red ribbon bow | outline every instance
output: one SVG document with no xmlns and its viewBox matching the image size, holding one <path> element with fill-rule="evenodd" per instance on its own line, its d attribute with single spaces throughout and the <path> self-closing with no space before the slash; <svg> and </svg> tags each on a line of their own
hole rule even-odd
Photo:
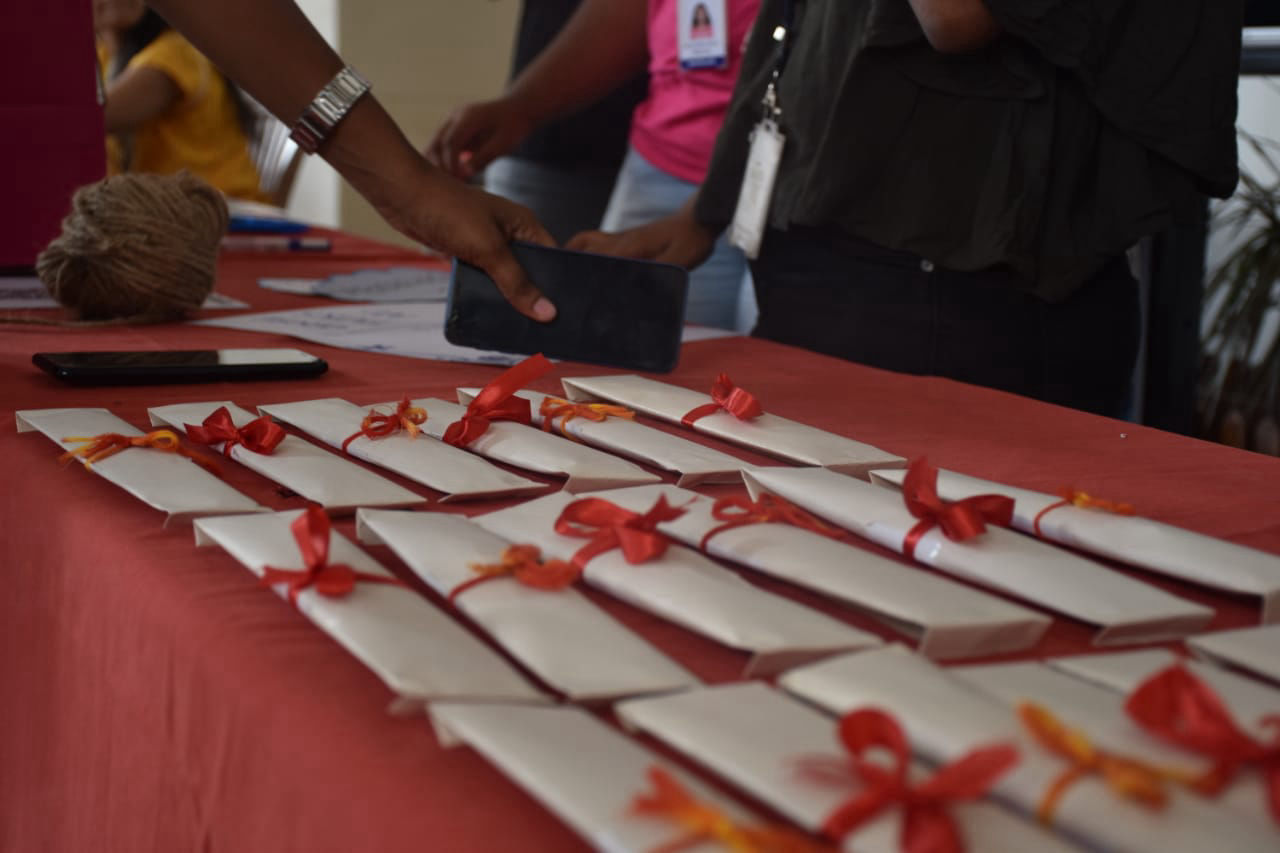
<svg viewBox="0 0 1280 853">
<path fill-rule="evenodd" d="M 493 421 L 508 420 L 528 425 L 532 423 L 531 408 L 528 399 L 515 396 L 515 392 L 552 369 L 552 363 L 541 354 L 535 354 L 508 369 L 485 386 L 470 403 L 461 419 L 449 425 L 443 436 L 443 442 L 459 447 L 465 447 L 482 435 Z"/>
<path fill-rule="evenodd" d="M 668 538 L 656 530 L 657 524 L 683 516 L 685 510 L 671 506 L 661 495 L 652 507 L 643 514 L 632 512 L 601 498 L 583 498 L 568 504 L 555 522 L 555 531 L 562 535 L 591 540 L 574 554 L 572 562 L 581 569 L 596 555 L 620 547 L 628 564 L 639 564 L 662 556 L 669 543 Z"/>
<path fill-rule="evenodd" d="M 696 407 L 684 415 L 681 420 L 682 425 L 690 427 L 699 419 L 723 410 L 740 420 L 751 420 L 764 413 L 757 398 L 750 393 L 734 385 L 726 374 L 720 373 L 709 392 L 714 402 Z"/>
<path fill-rule="evenodd" d="M 961 833 L 946 808 L 953 803 L 979 799 L 1020 760 L 1017 749 L 1013 745 L 999 744 L 978 748 L 937 769 L 930 778 L 914 784 L 909 780 L 910 752 L 903 730 L 891 715 L 876 709 L 860 709 L 845 715 L 839 722 L 839 736 L 851 757 L 852 769 L 865 784 L 864 788 L 836 809 L 824 822 L 823 832 L 837 841 L 893 805 L 906 809 L 902 825 L 900 847 L 906 853 L 960 853 L 964 848 Z M 893 757 L 893 766 L 888 766 L 867 760 L 863 755 L 875 749 L 887 750 Z M 825 771 L 824 767 L 814 764 L 814 771 Z"/>
<path fill-rule="evenodd" d="M 343 563 L 328 564 L 330 537 L 330 522 L 323 510 L 311 505 L 290 526 L 305 565 L 301 570 L 265 567 L 259 583 L 265 586 L 271 586 L 277 583 L 286 583 L 289 602 L 296 607 L 299 592 L 312 586 L 318 594 L 332 598 L 341 598 L 350 594 L 358 581 L 404 586 L 403 582 L 394 577 L 358 571 Z"/>
<path fill-rule="evenodd" d="M 216 462 L 193 452 L 182 445 L 176 433 L 168 429 L 158 429 L 139 436 L 128 436 L 116 433 L 107 433 L 86 437 L 63 437 L 62 442 L 79 443 L 83 446 L 60 455 L 60 461 L 65 464 L 74 458 L 82 458 L 86 467 L 132 447 L 153 449 L 182 456 L 189 459 L 217 476 L 222 475 Z"/>
<path fill-rule="evenodd" d="M 563 589 L 577 580 L 581 573 L 581 568 L 561 560 L 541 561 L 541 552 L 538 547 L 527 544 L 516 544 L 504 549 L 499 562 L 490 564 L 473 564 L 469 566 L 477 575 L 461 583 L 450 592 L 448 599 L 452 604 L 461 593 L 479 584 L 509 575 L 522 585 L 549 591 Z"/>
<path fill-rule="evenodd" d="M 765 494 L 758 500 L 752 502 L 746 494 L 716 499 L 712 509 L 712 516 L 723 523 L 707 532 L 700 541 L 699 548 L 705 551 L 708 541 L 720 532 L 748 525 L 763 523 L 786 523 L 834 539 L 843 539 L 844 531 L 829 526 L 814 516 L 777 495 Z"/>
<path fill-rule="evenodd" d="M 420 407 L 412 406 L 409 397 L 405 396 L 392 414 L 385 414 L 372 409 L 363 419 L 360 429 L 344 440 L 341 449 L 345 452 L 351 442 L 362 435 L 372 440 L 388 436 L 403 429 L 408 432 L 411 438 L 416 438 L 420 430 L 420 425 L 426 422 L 428 418 L 427 412 Z"/>
<path fill-rule="evenodd" d="M 1198 789 L 1210 793 L 1219 792 L 1233 779 L 1243 764 L 1257 764 L 1266 782 L 1268 806 L 1274 820 L 1280 823 L 1280 714 L 1267 715 L 1260 723 L 1275 730 L 1275 736 L 1270 743 L 1257 741 L 1237 725 L 1229 709 L 1214 690 L 1181 665 L 1174 665 L 1153 675 L 1136 688 L 1126 701 L 1126 710 L 1131 718 L 1147 732 L 1183 748 L 1214 760 L 1215 765 L 1198 784 Z"/>
<path fill-rule="evenodd" d="M 921 520 L 907 533 L 903 543 L 903 553 L 910 558 L 921 538 L 935 526 L 939 527 L 947 538 L 960 543 L 985 533 L 987 522 L 1006 527 L 1013 521 L 1014 500 L 1006 496 L 991 494 L 972 496 L 959 501 L 944 500 L 938 494 L 936 485 L 938 472 L 923 456 L 911 462 L 903 487 L 903 498 L 911 515 Z"/>
<path fill-rule="evenodd" d="M 197 443 L 209 445 L 223 443 L 223 454 L 230 457 L 233 446 L 239 444 L 251 451 L 266 455 L 272 454 L 286 436 L 285 430 L 265 415 L 253 420 L 240 429 L 236 427 L 226 406 L 220 406 L 199 425 L 185 424 L 187 438 Z"/>
</svg>

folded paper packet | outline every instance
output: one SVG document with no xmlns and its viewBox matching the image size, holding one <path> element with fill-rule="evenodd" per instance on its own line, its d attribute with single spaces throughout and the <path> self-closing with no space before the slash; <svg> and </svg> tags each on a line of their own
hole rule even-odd
<svg viewBox="0 0 1280 853">
<path fill-rule="evenodd" d="M 736 483 L 740 480 L 739 470 L 750 465 L 743 460 L 624 417 L 610 416 L 598 421 L 581 416 L 561 416 L 553 417 L 552 431 L 564 433 L 590 445 L 678 474 L 678 486 L 689 487 L 704 483 Z M 541 408 L 545 399 L 559 399 L 537 391 L 521 390 L 514 395 L 530 401 L 533 423 L 545 427 Z M 459 388 L 458 392 L 460 403 L 469 403 L 480 390 L 475 388 Z"/>
<path fill-rule="evenodd" d="M 818 756 L 847 761 L 848 754 L 838 738 L 837 720 L 759 681 L 694 690 L 670 696 L 628 700 L 614 705 L 621 723 L 655 736 L 812 833 L 821 833 L 828 817 L 865 787 L 852 772 L 840 781 L 816 778 L 803 770 L 803 762 Z M 988 801 L 961 803 L 949 809 L 969 851 L 1060 853 L 1077 849 L 1031 821 Z M 842 849 L 864 853 L 898 853 L 904 812 L 900 805 L 891 806 L 844 838 Z M 909 775 L 914 781 L 929 775 L 926 767 L 914 761 Z"/>
<path fill-rule="evenodd" d="M 301 590 L 295 601 L 299 611 L 376 674 L 399 697 L 392 710 L 410 710 L 427 701 L 444 698 L 513 702 L 542 702 L 548 699 L 500 656 L 451 618 L 409 588 L 379 583 L 357 582 L 349 595 L 339 599 L 320 595 L 314 587 Z M 259 578 L 266 567 L 297 569 L 304 565 L 290 526 L 300 511 L 248 516 L 234 516 L 197 520 L 195 527 L 197 545 L 218 544 Z M 346 538 L 335 532 L 330 534 L 330 563 L 347 565 L 359 572 L 388 577 L 392 574 Z"/>
<path fill-rule="evenodd" d="M 507 575 L 467 588 L 453 599 L 457 607 L 496 640 L 510 654 L 545 683 L 575 701 L 596 701 L 643 693 L 682 689 L 699 683 L 695 677 L 588 600 L 572 586 L 555 590 L 534 589 Z M 446 598 L 463 585 L 478 578 L 473 565 L 495 564 L 511 543 L 462 517 L 442 514 L 361 509 L 357 517 L 357 531 L 362 543 L 388 545 L 416 574 Z"/>
<path fill-rule="evenodd" d="M 147 448 L 129 448 L 85 467 L 167 515 L 166 523 L 175 520 L 187 521 L 196 516 L 232 513 L 263 512 L 269 511 L 190 460 L 177 455 Z M 103 408 L 66 408 L 62 409 L 24 410 L 15 412 L 17 432 L 39 431 L 54 441 L 65 451 L 74 447 L 62 440 L 69 437 L 89 437 L 112 433 L 128 436 L 141 436 L 145 433 Z"/>
<path fill-rule="evenodd" d="M 900 721 L 918 757 L 930 762 L 950 761 L 982 745 L 994 742 L 1015 742 L 1022 756 L 1018 766 L 1000 778 L 989 796 L 1030 817 L 1037 815 L 1051 787 L 1072 765 L 1039 745 L 1026 733 L 1009 707 L 901 646 L 842 656 L 788 672 L 778 681 L 785 689 L 838 715 L 869 706 L 886 710 Z M 1087 848 L 1132 853 L 1202 853 L 1228 845 L 1233 852 L 1275 850 L 1276 836 L 1267 828 L 1175 787 L 1170 789 L 1164 810 L 1149 809 L 1112 791 L 1097 774 L 1085 773 L 1069 785 L 1059 800 L 1052 821 L 1053 829 Z"/>
<path fill-rule="evenodd" d="M 617 598 L 733 648 L 753 654 L 748 673 L 770 673 L 805 660 L 812 660 L 834 652 L 881 644 L 878 638 L 793 601 L 761 590 L 695 551 L 673 544 L 661 557 L 633 566 L 617 548 L 600 554 L 586 563 L 583 579 Z M 547 556 L 569 561 L 587 540 L 557 534 L 553 526 L 565 507 L 575 500 L 574 496 L 558 492 L 472 519 L 479 525 L 511 541 L 534 544 Z"/>
<path fill-rule="evenodd" d="M 634 798 L 651 790 L 650 768 L 661 767 L 701 801 L 743 824 L 758 823 L 742 808 L 580 708 L 566 706 L 546 707 L 438 702 L 430 706 L 430 716 L 439 742 L 446 747 L 463 744 L 473 748 L 517 785 L 562 820 L 594 849 L 611 853 L 651 853 L 690 835 L 690 827 L 657 816 L 636 814 L 631 807 Z M 678 850 L 705 853 L 730 849 L 712 841 L 679 845 Z M 513 826 L 511 850 L 523 846 Z"/>
<path fill-rule="evenodd" d="M 434 440 L 410 437 L 407 433 L 399 432 L 375 440 L 361 436 L 346 446 L 350 455 L 393 472 L 445 494 L 441 502 L 523 495 L 546 490 L 546 485 L 503 470 L 470 453 Z M 362 422 L 370 409 L 340 399 L 328 398 L 308 401 L 260 406 L 259 411 L 297 428 L 334 448 L 341 449 L 346 439 L 360 430 Z M 386 411 L 395 410 L 392 404 Z"/>
<path fill-rule="evenodd" d="M 1212 609 L 1180 598 L 1061 549 L 997 526 L 988 525 L 985 533 L 962 543 L 949 540 L 937 526 L 925 533 L 916 544 L 914 556 L 919 562 L 1100 627 L 1094 642 L 1101 645 L 1155 641 L 1179 637 L 1202 627 L 1213 617 Z M 743 477 L 754 498 L 765 492 L 776 494 L 825 519 L 885 547 L 904 552 L 904 541 L 918 520 L 907 509 L 900 494 L 819 468 L 762 468 L 744 472 Z"/>
<path fill-rule="evenodd" d="M 905 465 L 905 459 L 875 447 L 801 423 L 768 413 L 766 404 L 766 412 L 750 420 L 741 420 L 723 410 L 697 419 L 691 428 L 706 434 L 800 464 L 822 466 L 865 479 L 870 470 Z M 623 405 L 640 413 L 678 424 L 694 409 L 711 403 L 712 398 L 707 394 L 635 375 L 564 378 L 562 383 L 568 398 L 575 401 L 606 400 Z"/>
<path fill-rule="evenodd" d="M 1051 618 L 994 596 L 800 527 L 784 523 L 757 523 L 720 531 L 706 540 L 706 553 L 847 602 L 918 640 L 920 653 L 938 660 L 1020 651 L 1034 645 L 1052 622 Z M 686 511 L 682 517 L 659 524 L 659 529 L 677 541 L 698 549 L 706 535 L 724 523 L 713 515 L 715 500 L 673 486 L 656 484 L 594 493 L 627 509 L 642 513 L 661 495 Z"/>
<path fill-rule="evenodd" d="M 1208 659 L 1244 670 L 1276 683 L 1280 683 L 1280 625 L 1262 626 L 1202 634 L 1187 638 L 1186 644 L 1195 653 Z"/>
<path fill-rule="evenodd" d="M 295 436 L 286 436 L 271 454 L 259 453 L 234 443 L 229 454 L 235 461 L 323 507 L 331 514 L 350 513 L 358 506 L 408 506 L 424 503 L 425 498 L 358 465 Z M 199 425 L 219 407 L 226 407 L 234 425 L 240 429 L 255 419 L 255 415 L 228 402 L 207 402 L 178 404 L 151 408 L 147 411 L 153 425 L 168 426 L 185 434 L 187 425 Z M 224 444 L 210 445 L 215 452 L 223 452 Z"/>
<path fill-rule="evenodd" d="M 1015 499 L 1013 527 L 1042 538 L 1168 576 L 1228 592 L 1262 597 L 1262 623 L 1280 622 L 1280 556 L 1141 517 L 1076 506 L 1061 497 L 1009 486 L 949 471 L 939 471 L 937 489 L 943 499 L 960 500 L 974 495 L 994 492 Z M 901 487 L 906 472 L 888 470 L 873 472 L 871 481 Z"/>
</svg>

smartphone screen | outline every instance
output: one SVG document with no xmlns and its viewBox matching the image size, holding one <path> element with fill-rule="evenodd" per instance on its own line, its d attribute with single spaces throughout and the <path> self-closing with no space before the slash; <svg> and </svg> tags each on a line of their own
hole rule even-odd
<svg viewBox="0 0 1280 853">
<path fill-rule="evenodd" d="M 237 380 L 260 380 L 306 378 L 323 374 L 328 366 L 324 360 L 302 350 L 290 348 L 123 351 L 97 351 L 37 353 L 31 358 L 34 364 L 63 381 L 80 384 L 150 384 Z"/>
<path fill-rule="evenodd" d="M 651 372 L 669 372 L 678 362 L 688 281 L 687 271 L 672 265 L 591 254 L 516 242 L 510 247 L 529 277 L 557 307 L 557 318 L 546 324 L 524 317 L 509 305 L 491 278 L 478 268 L 455 260 L 446 317 L 446 338 L 453 344 L 520 354 L 542 353 L 550 357 Z"/>
</svg>

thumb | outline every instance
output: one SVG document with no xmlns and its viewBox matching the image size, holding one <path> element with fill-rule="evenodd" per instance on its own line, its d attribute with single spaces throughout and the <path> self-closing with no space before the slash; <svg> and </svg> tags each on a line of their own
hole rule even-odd
<svg viewBox="0 0 1280 853">
<path fill-rule="evenodd" d="M 556 317 L 555 306 L 535 287 L 506 244 L 500 244 L 490 250 L 477 264 L 492 278 L 508 302 L 520 313 L 539 322 L 548 322 Z"/>
<path fill-rule="evenodd" d="M 591 230 L 578 233 L 571 237 L 564 247 L 576 251 L 593 251 L 593 247 L 598 245 L 609 236 L 604 232 L 597 230 Z"/>
</svg>

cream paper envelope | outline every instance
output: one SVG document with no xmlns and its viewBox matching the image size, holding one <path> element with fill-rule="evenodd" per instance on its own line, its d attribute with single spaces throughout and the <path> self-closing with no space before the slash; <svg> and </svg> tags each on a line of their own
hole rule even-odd
<svg viewBox="0 0 1280 853">
<path fill-rule="evenodd" d="M 1262 597 L 1262 623 L 1280 622 L 1280 556 L 1144 518 L 1063 505 L 1041 515 L 1040 530 L 1043 538 L 1144 569 L 1232 593 Z M 939 471 L 937 485 L 940 496 L 953 501 L 974 495 L 994 492 L 1015 499 L 1014 528 L 1034 535 L 1036 518 L 1047 508 L 1063 502 L 1058 496 L 1022 489 L 949 471 Z M 904 470 L 872 471 L 872 480 L 900 487 L 905 477 Z"/>
<path fill-rule="evenodd" d="M 1214 661 L 1239 668 L 1274 682 L 1280 683 L 1280 625 L 1222 631 L 1188 637 L 1185 644 L 1197 654 Z"/>
<path fill-rule="evenodd" d="M 768 413 L 768 404 L 764 401 L 765 413 L 749 421 L 741 420 L 726 412 L 720 411 L 697 420 L 692 429 L 800 464 L 822 466 L 865 479 L 869 470 L 906 465 L 903 458 L 866 444 L 801 423 Z M 691 409 L 713 402 L 708 394 L 634 375 L 564 378 L 562 383 L 568 398 L 576 401 L 605 400 L 623 405 L 640 413 L 678 424 Z"/>
<path fill-rule="evenodd" d="M 374 440 L 361 437 L 348 444 L 348 450 L 352 456 L 386 469 L 445 494 L 441 502 L 522 495 L 547 490 L 546 485 L 503 470 L 470 453 L 425 437 L 413 438 L 403 431 Z M 260 406 L 258 410 L 295 427 L 339 450 L 346 439 L 358 431 L 369 409 L 340 399 L 328 398 L 308 401 Z M 394 405 L 382 411 L 394 411 Z"/>
<path fill-rule="evenodd" d="M 565 424 L 562 418 L 557 418 L 553 428 L 594 446 L 680 475 L 678 485 L 689 488 L 703 483 L 737 483 L 740 478 L 739 471 L 749 464 L 737 458 L 626 418 L 610 417 L 598 422 L 575 416 Z M 534 391 L 520 390 L 515 395 L 530 400 L 534 425 L 542 426 L 544 419 L 540 413 L 542 403 L 549 395 Z M 460 403 L 469 403 L 480 390 L 476 388 L 458 388 Z"/>
<path fill-rule="evenodd" d="M 1034 742 L 1022 729 L 1010 707 L 902 647 L 887 648 L 842 656 L 788 672 L 778 681 L 785 689 L 836 714 L 873 706 L 895 715 L 918 757 L 934 763 L 949 762 L 980 746 L 1007 741 L 1019 747 L 1021 762 L 998 781 L 990 796 L 1033 818 L 1046 791 L 1070 765 Z M 1089 848 L 1130 853 L 1200 853 L 1222 849 L 1226 838 L 1232 852 L 1275 850 L 1276 836 L 1271 830 L 1177 788 L 1170 789 L 1167 809 L 1149 810 L 1112 792 L 1098 776 L 1086 774 L 1069 786 L 1057 804 L 1052 827 Z"/>
<path fill-rule="evenodd" d="M 936 659 L 950 659 L 1019 651 L 1034 645 L 1052 622 L 1051 618 L 994 596 L 784 522 L 746 525 L 718 533 L 707 542 L 707 553 L 852 604 L 918 641 L 920 653 Z M 673 486 L 655 485 L 612 490 L 594 494 L 638 513 L 647 510 L 661 494 L 673 505 L 686 509 L 685 515 L 660 525 L 661 530 L 676 540 L 697 549 L 706 534 L 722 523 L 712 515 L 715 500 Z"/>
<path fill-rule="evenodd" d="M 754 655 L 746 671 L 757 674 L 774 672 L 793 664 L 844 650 L 881 644 L 879 638 L 790 600 L 761 590 L 695 551 L 673 544 L 662 557 L 639 565 L 628 564 L 619 550 L 606 551 L 587 562 L 583 577 L 589 583 L 626 602 L 729 646 Z M 569 560 L 588 540 L 556 534 L 554 524 L 563 509 L 577 498 L 558 492 L 473 519 L 477 524 L 511 541 L 538 545 L 546 556 Z"/>
<path fill-rule="evenodd" d="M 261 506 L 191 460 L 178 455 L 146 448 L 129 448 L 85 467 L 167 515 L 166 521 L 187 521 L 196 516 L 233 513 L 266 512 L 268 508 Z M 104 408 L 65 408 L 61 409 L 22 410 L 15 412 L 17 432 L 40 431 L 65 450 L 76 449 L 80 444 L 63 442 L 66 437 L 90 437 L 107 433 L 137 436 L 145 434 Z"/>
<path fill-rule="evenodd" d="M 430 716 L 439 742 L 445 746 L 467 744 L 564 822 L 594 848 L 609 853 L 651 853 L 689 833 L 681 824 L 653 816 L 631 814 L 633 798 L 652 789 L 647 773 L 655 766 L 667 771 L 700 800 L 719 808 L 736 820 L 750 825 L 759 824 L 742 808 L 580 708 L 565 706 L 547 707 L 439 702 L 430 705 Z M 728 850 L 714 841 L 680 846 L 679 850 L 709 853 Z M 513 849 L 524 849 L 517 843 L 513 835 Z"/>
<path fill-rule="evenodd" d="M 324 507 L 331 514 L 350 514 L 358 506 L 408 506 L 425 503 L 426 499 L 364 468 L 295 436 L 286 436 L 272 454 L 260 454 L 241 445 L 232 445 L 231 458 L 258 473 L 286 487 L 301 496 Z M 198 425 L 221 406 L 226 407 L 236 427 L 241 428 L 255 419 L 255 415 L 228 402 L 178 404 L 151 408 L 147 411 L 154 426 L 169 426 L 184 434 L 187 424 Z M 223 444 L 212 445 L 213 452 L 222 452 Z"/>
<path fill-rule="evenodd" d="M 761 682 L 745 682 L 696 690 L 669 696 L 629 700 L 615 705 L 615 712 L 622 724 L 653 735 L 771 807 L 810 833 L 820 833 L 826 819 L 861 787 L 852 775 L 846 785 L 818 782 L 800 771 L 801 760 L 815 756 L 828 756 L 841 761 L 849 756 L 838 739 L 837 720 Z M 957 805 L 949 810 L 964 838 L 966 850 L 996 853 L 1021 853 L 1078 849 L 1038 826 L 992 803 L 981 801 Z M 903 810 L 900 806 L 892 806 L 844 839 L 842 849 L 864 853 L 898 853 Z M 927 767 L 913 763 L 912 774 L 917 780 L 928 776 Z"/>
<path fill-rule="evenodd" d="M 1155 641 L 1178 637 L 1203 627 L 1213 617 L 1212 609 L 1177 597 L 1071 553 L 992 524 L 981 536 L 967 542 L 952 542 L 936 527 L 922 536 L 914 550 L 917 561 L 1102 628 L 1094 642 L 1101 645 Z M 917 521 L 907 509 L 900 494 L 819 468 L 762 468 L 742 473 L 753 496 L 770 491 L 877 544 L 902 552 L 904 539 Z"/>
<path fill-rule="evenodd" d="M 552 591 L 530 588 L 507 576 L 480 583 L 458 594 L 454 604 L 495 639 L 507 652 L 550 686 L 575 701 L 596 701 L 643 693 L 683 689 L 699 683 L 695 677 L 588 600 L 573 587 Z M 361 509 L 357 517 L 358 536 L 364 544 L 387 544 L 418 576 L 444 596 L 476 576 L 470 565 L 496 563 L 510 543 L 458 515 Z"/>
<path fill-rule="evenodd" d="M 377 675 L 399 698 L 393 710 L 410 710 L 427 701 L 444 698 L 518 702 L 543 702 L 546 698 L 498 654 L 411 589 L 388 584 L 357 582 L 353 591 L 345 598 L 327 598 L 308 587 L 296 597 L 299 611 Z M 289 525 L 301 512 L 297 511 L 262 515 L 221 517 L 196 521 L 196 545 L 217 544 L 257 576 L 262 577 L 265 565 L 288 570 L 302 568 L 302 560 Z M 330 562 L 347 564 L 357 571 L 386 576 L 391 574 L 347 538 L 333 531 L 330 537 Z M 285 598 L 281 584 L 275 590 Z"/>
<path fill-rule="evenodd" d="M 570 492 L 576 492 L 661 481 L 661 477 L 646 471 L 630 462 L 587 446 L 544 432 L 538 428 L 510 421 L 493 421 L 483 435 L 468 445 L 466 449 L 481 456 L 538 473 L 567 478 L 563 488 Z M 449 425 L 461 418 L 465 412 L 465 406 L 438 399 L 417 399 L 412 403 L 427 410 L 429 417 L 422 429 L 433 437 L 442 438 Z"/>
</svg>

